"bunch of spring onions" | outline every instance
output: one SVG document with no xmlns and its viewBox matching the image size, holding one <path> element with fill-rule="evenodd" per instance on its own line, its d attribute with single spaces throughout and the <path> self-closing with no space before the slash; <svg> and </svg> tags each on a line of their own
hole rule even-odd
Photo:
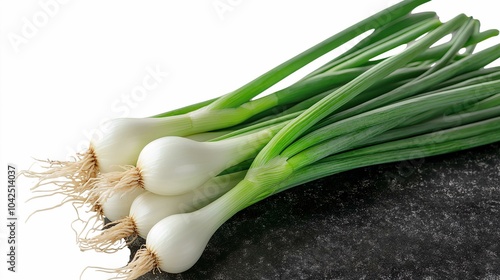
<svg viewBox="0 0 500 280">
<path fill-rule="evenodd" d="M 112 252 L 125 247 L 138 236 L 145 239 L 146 246 L 137 252 L 132 261 L 122 268 L 109 270 L 117 274 L 117 278 L 134 279 L 152 270 L 158 269 L 172 273 L 179 273 L 191 268 L 199 259 L 211 237 L 223 223 L 241 210 L 274 194 L 310 181 L 337 173 L 365 166 L 448 153 L 500 141 L 500 68 L 490 65 L 500 57 L 500 44 L 475 52 L 476 46 L 499 34 L 497 30 L 481 31 L 479 20 L 460 14 L 445 23 L 433 12 L 412 13 L 413 9 L 431 0 L 404 0 L 351 26 L 285 62 L 231 93 L 148 118 L 118 119 L 110 121 L 111 132 L 92 142 L 86 152 L 76 155 L 74 161 L 48 161 L 44 172 L 25 171 L 23 175 L 39 179 L 33 191 L 47 192 L 44 186 L 56 186 L 49 191 L 67 196 L 61 203 L 73 203 L 78 206 L 90 205 L 97 221 L 78 239 L 81 249 Z M 289 86 L 259 98 L 257 96 L 292 73 L 366 31 L 373 31 L 353 47 Z M 376 58 L 400 46 L 407 46 L 402 52 L 380 59 Z M 443 44 L 439 42 L 450 33 L 452 38 Z M 112 222 L 104 227 L 104 217 Z"/>
</svg>

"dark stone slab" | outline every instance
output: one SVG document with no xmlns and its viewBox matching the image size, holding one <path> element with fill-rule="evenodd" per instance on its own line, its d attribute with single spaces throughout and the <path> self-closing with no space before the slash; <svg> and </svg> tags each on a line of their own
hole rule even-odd
<svg viewBox="0 0 500 280">
<path fill-rule="evenodd" d="M 139 279 L 181 279 L 185 280 L 214 279 L 500 279 L 500 143 L 451 154 L 358 169 L 319 180 L 276 195 L 246 209 L 231 219 L 216 232 L 198 263 L 190 270 L 181 274 L 151 273 Z M 141 243 L 137 242 L 131 248 L 134 252 Z"/>
</svg>

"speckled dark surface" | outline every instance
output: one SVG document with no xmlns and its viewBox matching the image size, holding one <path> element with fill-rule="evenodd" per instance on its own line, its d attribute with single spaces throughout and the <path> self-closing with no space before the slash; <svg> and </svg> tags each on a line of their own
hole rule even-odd
<svg viewBox="0 0 500 280">
<path fill-rule="evenodd" d="M 271 197 L 238 213 L 216 232 L 198 263 L 187 272 L 175 275 L 165 273 L 144 275 L 141 279 L 382 279 L 500 279 L 500 143 L 464 151 L 422 159 L 369 167 L 343 173 L 319 180 Z M 136 251 L 138 243 L 131 249 Z"/>
</svg>

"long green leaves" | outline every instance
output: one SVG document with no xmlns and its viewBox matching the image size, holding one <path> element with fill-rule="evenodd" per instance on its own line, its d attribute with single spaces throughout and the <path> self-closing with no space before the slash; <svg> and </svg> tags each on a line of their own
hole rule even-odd
<svg viewBox="0 0 500 280">
<path fill-rule="evenodd" d="M 468 18 L 464 15 L 460 15 L 435 29 L 403 52 L 380 63 L 315 104 L 283 128 L 262 150 L 254 161 L 252 166 L 258 166 L 264 164 L 281 153 L 290 144 L 316 123 L 333 112 L 341 106 L 372 85 L 377 81 L 385 77 L 397 69 L 402 67 L 427 48 L 444 36 L 460 27 Z"/>
<path fill-rule="evenodd" d="M 415 8 L 431 0 L 405 0 L 369 17 L 342 31 L 283 63 L 254 80 L 231 93 L 224 96 L 209 105 L 210 109 L 232 108 L 242 104 L 294 72 L 316 59 L 368 30 L 380 27 L 388 23 L 404 16 L 411 12 Z"/>
<path fill-rule="evenodd" d="M 495 119 L 476 123 L 447 130 L 406 139 L 354 150 L 328 157 L 316 163 L 295 171 L 290 177 L 275 186 L 271 193 L 274 194 L 305 183 L 321 178 L 345 171 L 368 166 L 432 156 L 463 150 L 500 141 L 500 123 L 498 118 Z M 397 148 L 393 148 L 393 144 L 397 144 Z"/>
<path fill-rule="evenodd" d="M 290 157 L 289 162 L 298 168 L 309 164 L 338 151 L 339 147 L 328 142 L 317 146 L 313 146 L 337 135 L 339 136 L 348 133 L 355 135 L 373 126 L 379 126 L 379 134 L 395 126 L 406 119 L 421 113 L 435 109 L 448 107 L 456 104 L 470 102 L 477 102 L 487 97 L 500 93 L 500 81 L 494 81 L 475 85 L 436 93 L 410 99 L 379 108 L 332 124 L 321 128 L 299 139 L 282 152 L 283 157 Z M 368 134 L 363 138 L 358 141 L 369 139 L 374 134 Z M 352 145 L 357 144 L 353 140 Z"/>
</svg>

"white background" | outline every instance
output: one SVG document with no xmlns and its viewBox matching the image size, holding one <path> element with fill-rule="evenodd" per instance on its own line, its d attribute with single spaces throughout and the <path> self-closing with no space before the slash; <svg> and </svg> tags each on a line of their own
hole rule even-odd
<svg viewBox="0 0 500 280">
<path fill-rule="evenodd" d="M 67 159 L 77 150 L 86 147 L 88 136 L 104 119 L 120 117 L 144 117 L 217 96 L 232 90 L 296 54 L 346 27 L 396 2 L 392 0 L 309 1 L 249 1 L 241 0 L 171 1 L 152 0 L 140 1 L 99 1 L 11 0 L 1 2 L 0 49 L 1 137 L 0 208 L 0 279 L 77 279 L 85 266 L 119 267 L 126 264 L 129 256 L 128 249 L 112 255 L 78 251 L 70 224 L 76 216 L 69 205 L 33 216 L 26 224 L 24 220 L 34 210 L 55 204 L 57 200 L 48 199 L 25 203 L 31 195 L 28 189 L 35 182 L 21 177 L 18 181 L 18 213 L 20 220 L 17 236 L 19 245 L 17 274 L 6 272 L 6 207 L 7 163 L 14 163 L 19 170 L 29 168 L 34 158 Z M 436 11 L 444 21 L 462 12 L 480 19 L 484 28 L 500 28 L 497 5 L 494 0 L 435 0 L 418 9 Z M 163 72 L 154 88 L 139 96 L 135 91 L 152 70 Z M 95 275 L 90 272 L 82 279 L 104 279 L 110 275 Z M 500 41 L 496 38 L 479 49 Z M 295 74 L 288 82 L 301 76 Z"/>
</svg>

